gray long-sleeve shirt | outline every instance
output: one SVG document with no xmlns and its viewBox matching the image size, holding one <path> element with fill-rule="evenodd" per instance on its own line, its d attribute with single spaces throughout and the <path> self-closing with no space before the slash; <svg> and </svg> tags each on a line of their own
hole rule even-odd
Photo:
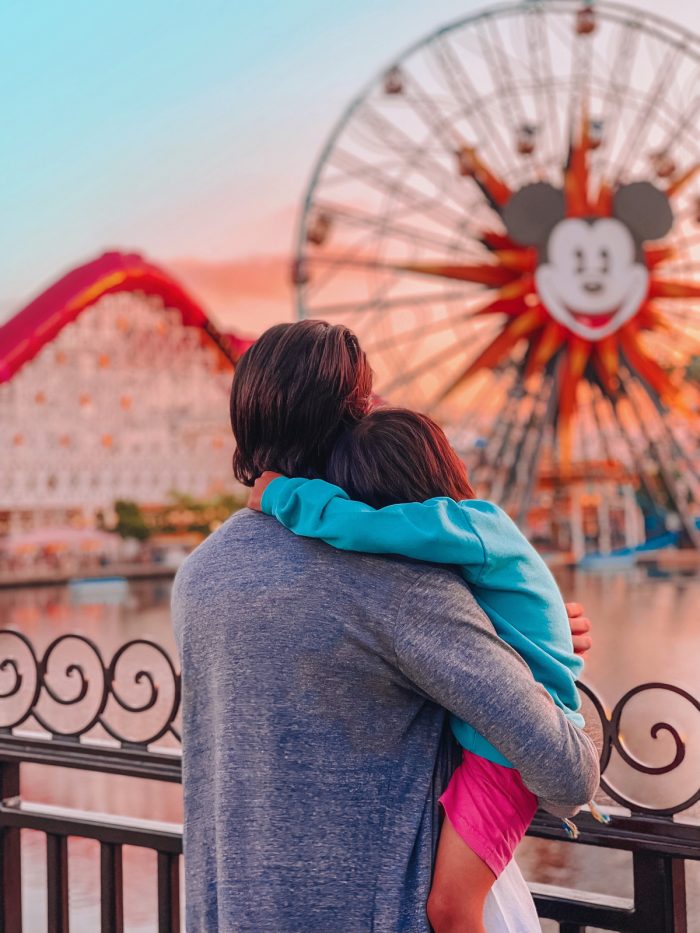
<svg viewBox="0 0 700 933">
<path fill-rule="evenodd" d="M 454 746 L 446 726 L 446 709 L 472 724 L 515 764 L 533 793 L 562 806 L 580 805 L 592 797 L 598 778 L 597 756 L 591 742 L 557 709 L 515 652 L 496 637 L 492 626 L 454 570 L 395 559 L 337 552 L 323 543 L 295 537 L 273 519 L 244 510 L 229 520 L 188 558 L 176 576 L 172 604 L 183 677 L 183 772 L 185 803 L 185 861 L 188 931 L 231 933 L 428 933 L 425 910 L 438 827 L 437 801 L 454 763 Z"/>
</svg>

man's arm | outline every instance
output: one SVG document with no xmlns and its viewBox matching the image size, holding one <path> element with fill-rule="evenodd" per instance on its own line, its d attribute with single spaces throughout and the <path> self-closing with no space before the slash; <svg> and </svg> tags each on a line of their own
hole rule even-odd
<svg viewBox="0 0 700 933">
<path fill-rule="evenodd" d="M 528 668 L 516 652 L 499 639 L 488 619 L 462 584 L 434 571 L 426 571 L 406 593 L 396 619 L 394 642 L 398 668 L 419 691 L 472 725 L 520 771 L 525 783 L 533 793 L 557 806 L 575 808 L 593 797 L 599 782 L 598 756 L 592 742 L 556 707 L 542 687 L 535 683 Z"/>
</svg>

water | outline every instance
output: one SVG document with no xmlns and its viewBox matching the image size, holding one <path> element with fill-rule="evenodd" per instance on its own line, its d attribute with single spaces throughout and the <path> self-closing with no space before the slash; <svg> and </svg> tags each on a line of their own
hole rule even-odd
<svg viewBox="0 0 700 933">
<path fill-rule="evenodd" d="M 588 659 L 585 681 L 599 693 L 610 708 L 627 690 L 643 682 L 663 681 L 699 694 L 698 661 L 700 650 L 700 569 L 671 573 L 636 568 L 610 575 L 563 571 L 557 575 L 566 598 L 583 602 L 594 626 L 594 648 Z M 152 638 L 175 656 L 169 617 L 169 581 L 131 582 L 126 600 L 101 606 L 74 602 L 66 587 L 42 587 L 0 591 L 0 626 L 21 629 L 41 650 L 63 632 L 78 632 L 96 641 L 107 659 L 120 644 L 134 638 Z M 657 766 L 671 761 L 676 747 L 667 733 L 652 741 L 648 731 L 659 719 L 668 719 L 688 740 L 686 760 L 672 775 L 648 778 L 619 763 L 607 772 L 610 779 L 625 795 L 655 806 L 671 806 L 696 790 L 700 771 L 700 716 L 683 700 L 655 690 L 632 700 L 622 724 L 628 748 L 644 763 Z M 180 787 L 108 775 L 77 776 L 75 772 L 27 766 L 23 767 L 23 791 L 26 798 L 97 811 L 181 822 Z M 519 852 L 520 865 L 530 879 L 621 896 L 631 896 L 630 856 L 626 853 L 527 839 Z M 72 929 L 84 931 L 98 929 L 98 859 L 96 842 L 70 840 L 70 888 Z M 156 927 L 155 857 L 150 853 L 125 849 L 126 928 L 131 931 L 153 931 Z M 44 841 L 40 833 L 25 832 L 24 928 L 37 933 L 46 929 L 44 901 L 36 893 L 45 887 Z M 688 864 L 690 933 L 700 933 L 700 866 Z M 119 682 L 136 699 L 144 700 L 146 687 L 135 685 L 127 663 Z M 60 664 L 55 667 L 55 686 L 73 696 L 76 683 L 61 676 Z M 128 717 L 113 713 L 121 729 L 133 727 Z M 97 671 L 86 656 L 86 669 L 94 687 Z"/>
</svg>

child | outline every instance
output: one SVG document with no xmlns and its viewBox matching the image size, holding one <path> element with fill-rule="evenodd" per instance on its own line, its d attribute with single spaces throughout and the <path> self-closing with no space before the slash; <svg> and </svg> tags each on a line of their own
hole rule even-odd
<svg viewBox="0 0 700 933">
<path fill-rule="evenodd" d="M 521 655 L 537 680 L 576 725 L 583 726 L 576 681 L 583 664 L 573 651 L 569 620 L 559 590 L 545 563 L 507 515 L 495 505 L 475 499 L 463 464 L 436 423 L 424 415 L 401 409 L 377 409 L 339 439 L 327 464 L 328 481 L 265 476 L 256 485 L 263 512 L 274 516 L 295 534 L 321 539 L 340 549 L 398 555 L 431 562 L 457 565 L 473 594 L 491 620 L 498 635 Z M 537 809 L 537 800 L 502 754 L 468 724 L 452 717 L 452 731 L 463 749 L 463 758 L 441 800 L 446 816 L 440 839 L 428 914 L 435 931 L 483 930 L 484 903 L 491 885 L 508 863 Z M 507 688 L 494 683 L 494 690 Z"/>
</svg>

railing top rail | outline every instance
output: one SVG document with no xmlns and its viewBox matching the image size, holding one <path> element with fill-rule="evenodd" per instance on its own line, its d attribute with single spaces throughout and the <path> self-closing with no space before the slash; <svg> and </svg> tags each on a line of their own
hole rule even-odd
<svg viewBox="0 0 700 933">
<path fill-rule="evenodd" d="M 23 761 L 176 782 L 181 779 L 179 718 L 181 695 L 180 674 L 165 649 L 149 639 L 137 639 L 124 643 L 106 660 L 97 644 L 83 635 L 65 634 L 54 639 L 42 652 L 21 632 L 0 628 L 0 761 Z M 652 740 L 664 739 L 661 749 L 671 748 L 662 764 L 646 764 L 630 750 L 621 722 L 629 723 L 629 709 L 640 697 L 653 698 L 659 692 L 674 704 L 683 703 L 697 720 L 697 729 L 684 730 L 700 740 L 700 700 L 682 687 L 651 681 L 628 690 L 610 710 L 588 685 L 579 685 L 598 721 L 601 735 L 601 791 L 632 814 L 670 821 L 674 815 L 690 810 L 700 799 L 700 787 L 687 787 L 687 745 L 682 729 L 655 715 L 645 735 Z M 654 778 L 677 772 L 686 761 L 684 788 L 679 787 L 678 799 L 663 806 L 652 806 L 636 799 L 613 783 L 608 774 L 612 762 L 624 764 L 629 774 Z M 176 748 L 162 747 L 166 741 Z"/>
</svg>

